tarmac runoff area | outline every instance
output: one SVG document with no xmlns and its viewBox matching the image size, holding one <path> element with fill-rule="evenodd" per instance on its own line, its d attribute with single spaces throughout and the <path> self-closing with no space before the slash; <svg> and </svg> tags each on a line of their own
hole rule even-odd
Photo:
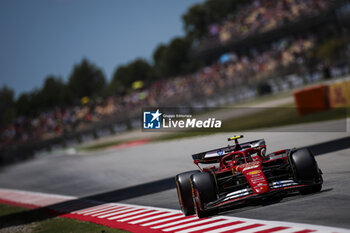
<svg viewBox="0 0 350 233">
<path fill-rule="evenodd" d="M 226 138 L 233 135 L 224 133 L 214 135 L 145 144 L 137 147 L 132 147 L 85 154 L 67 155 L 63 154 L 49 157 L 42 157 L 26 162 L 5 167 L 0 170 L 0 187 L 48 193 L 85 197 L 90 200 L 166 208 L 175 210 L 179 208 L 174 182 L 174 176 L 178 173 L 196 168 L 192 163 L 191 154 L 227 145 Z M 228 216 L 266 220 L 303 223 L 345 228 L 350 229 L 350 158 L 350 149 L 349 119 L 347 119 L 348 131 L 335 133 L 287 132 L 280 128 L 274 132 L 253 132 L 243 133 L 246 137 L 241 141 L 247 141 L 261 138 L 265 138 L 268 152 L 286 148 L 311 146 L 317 155 L 316 159 L 324 174 L 324 185 L 322 191 L 316 194 L 303 196 L 299 195 L 289 196 L 276 203 L 267 203 L 266 205 L 250 206 L 227 211 L 221 214 Z M 337 127 L 337 121 L 316 123 L 321 127 Z"/>
</svg>

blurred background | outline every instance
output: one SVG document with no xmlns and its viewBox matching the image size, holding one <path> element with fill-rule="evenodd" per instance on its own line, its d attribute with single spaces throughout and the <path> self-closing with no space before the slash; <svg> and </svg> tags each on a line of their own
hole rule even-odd
<svg viewBox="0 0 350 233">
<path fill-rule="evenodd" d="M 24 159 L 42 151 L 49 151 L 55 148 L 66 148 L 96 139 L 118 134 L 140 127 L 141 108 L 162 106 L 171 107 L 183 106 L 192 107 L 221 107 L 264 96 L 282 93 L 347 76 L 350 70 L 350 1 L 340 0 L 238 0 L 146 1 L 98 1 L 55 0 L 30 2 L 18 1 L 0 1 L 1 35 L 1 69 L 0 110 L 1 164 Z"/>
</svg>

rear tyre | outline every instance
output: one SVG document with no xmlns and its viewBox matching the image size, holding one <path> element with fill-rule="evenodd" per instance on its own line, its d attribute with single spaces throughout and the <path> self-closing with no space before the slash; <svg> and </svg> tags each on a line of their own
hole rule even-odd
<svg viewBox="0 0 350 233">
<path fill-rule="evenodd" d="M 190 171 L 186 172 L 176 175 L 175 179 L 177 191 L 179 202 L 181 209 L 185 216 L 191 215 L 195 213 L 194 209 L 194 205 L 192 197 L 192 192 L 190 180 L 191 175 L 201 172 L 197 170 L 194 171 Z"/>
<path fill-rule="evenodd" d="M 293 172 L 294 179 L 310 185 L 299 192 L 302 194 L 306 194 L 318 192 L 321 190 L 323 181 L 321 173 L 322 174 L 312 153 L 308 148 L 303 148 L 305 149 L 300 149 L 291 154 L 289 158 L 290 162 Z"/>
<path fill-rule="evenodd" d="M 217 195 L 215 183 L 213 176 L 209 173 L 207 172 L 203 172 L 201 173 L 193 174 L 191 177 L 192 192 L 194 207 L 196 213 L 199 218 L 205 217 L 215 212 L 215 210 L 209 211 L 205 210 L 205 205 L 208 203 L 217 199 Z"/>
</svg>

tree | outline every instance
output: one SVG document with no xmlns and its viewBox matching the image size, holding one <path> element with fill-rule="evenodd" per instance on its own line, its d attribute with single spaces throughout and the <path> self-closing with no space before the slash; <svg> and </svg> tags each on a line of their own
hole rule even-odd
<svg viewBox="0 0 350 233">
<path fill-rule="evenodd" d="M 206 0 L 204 3 L 192 5 L 184 15 L 183 13 L 182 19 L 184 24 L 184 28 L 187 34 L 191 39 L 195 40 L 199 40 L 208 34 L 208 29 L 211 24 L 217 23 L 221 23 L 231 15 L 232 15 L 237 11 L 238 7 L 249 4 L 252 0 Z"/>
<path fill-rule="evenodd" d="M 238 8 L 245 5 L 249 4 L 253 1 L 249 0 L 206 0 L 205 5 L 208 10 L 208 14 L 209 22 L 210 24 L 215 23 L 220 23 L 224 20 L 234 15 L 235 12 L 237 12 Z"/>
<path fill-rule="evenodd" d="M 17 114 L 20 115 L 29 115 L 31 111 L 31 103 L 30 94 L 26 93 L 24 93 L 20 95 L 16 102 L 16 106 Z"/>
<path fill-rule="evenodd" d="M 152 66 L 145 60 L 143 59 L 136 59 L 136 60 L 126 65 L 119 66 L 115 71 L 110 85 L 112 90 L 117 91 L 115 90 L 119 90 L 123 88 L 129 88 L 133 82 L 138 81 L 150 82 L 155 80 L 157 77 Z"/>
<path fill-rule="evenodd" d="M 62 106 L 71 103 L 71 100 L 69 91 L 67 85 L 65 85 L 61 78 L 57 78 L 53 76 L 48 76 L 45 80 L 42 88 L 40 92 L 40 95 L 43 100 L 43 107 L 47 107 Z"/>
<path fill-rule="evenodd" d="M 208 31 L 208 16 L 207 11 L 204 4 L 196 4 L 192 6 L 191 6 L 188 10 L 182 17 L 185 31 L 188 36 L 193 39 L 201 39 Z"/>
<path fill-rule="evenodd" d="M 104 89 L 106 84 L 106 80 L 102 70 L 98 68 L 94 65 L 90 63 L 87 59 L 83 59 L 80 64 L 74 66 L 72 73 L 69 78 L 68 86 L 74 98 L 81 98 L 85 96 L 89 96 L 90 97 L 100 95 Z"/>
<path fill-rule="evenodd" d="M 44 100 L 42 97 L 41 92 L 39 89 L 35 89 L 30 92 L 21 94 L 17 101 L 16 102 L 16 107 L 17 113 L 18 115 L 31 116 L 36 116 L 42 109 L 44 105 Z"/>
<path fill-rule="evenodd" d="M 0 124 L 5 124 L 9 123 L 14 119 L 15 115 L 14 91 L 6 86 L 3 86 L 0 91 L 0 114 L 1 112 L 0 119 Z"/>
<path fill-rule="evenodd" d="M 153 55 L 155 69 L 158 75 L 162 77 L 167 77 L 171 76 L 185 73 L 191 71 L 187 68 L 190 66 L 189 52 L 191 45 L 191 41 L 187 38 L 175 38 L 167 45 L 162 45 L 158 46 Z"/>
<path fill-rule="evenodd" d="M 350 42 L 350 38 L 348 37 L 338 37 L 336 38 L 334 37 L 327 40 L 321 44 L 316 48 L 316 56 L 321 60 L 327 62 L 333 62 L 337 60 L 339 60 L 339 58 L 347 56 L 343 53 L 345 53 L 346 49 Z"/>
</svg>

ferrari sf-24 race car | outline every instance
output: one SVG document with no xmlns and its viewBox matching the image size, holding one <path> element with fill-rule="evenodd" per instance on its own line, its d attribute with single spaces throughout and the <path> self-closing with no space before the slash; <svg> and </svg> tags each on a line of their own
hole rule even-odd
<svg viewBox="0 0 350 233">
<path fill-rule="evenodd" d="M 266 154 L 266 145 L 264 139 L 256 140 L 239 144 L 238 139 L 243 137 L 243 135 L 228 138 L 228 141 L 235 141 L 236 144 L 192 155 L 194 162 L 199 168 L 199 170 L 185 172 L 177 175 L 175 178 L 179 202 L 183 213 L 187 216 L 196 213 L 198 217 L 203 217 L 214 213 L 221 209 L 255 201 L 262 201 L 291 192 L 299 191 L 302 195 L 321 191 L 323 181 L 322 177 L 322 173 L 318 166 L 313 154 L 308 148 L 296 149 L 286 149 Z"/>
</svg>

